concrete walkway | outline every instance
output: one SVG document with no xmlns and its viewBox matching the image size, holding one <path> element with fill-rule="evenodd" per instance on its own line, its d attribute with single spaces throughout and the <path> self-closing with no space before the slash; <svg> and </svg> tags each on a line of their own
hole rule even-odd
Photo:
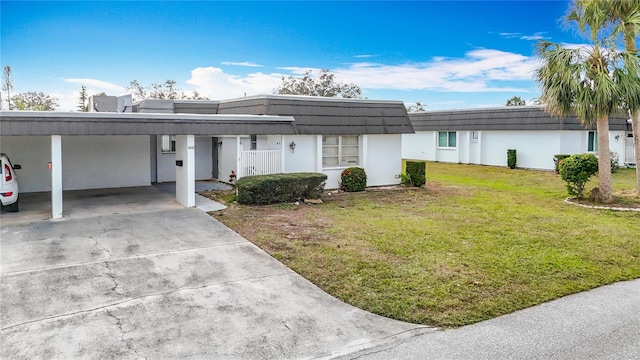
<svg viewBox="0 0 640 360">
<path fill-rule="evenodd" d="M 397 359 L 510 359 L 640 359 L 640 279 L 636 280 L 617 283 L 585 292 L 572 295 L 507 315 L 480 323 L 456 329 L 428 333 L 397 343 L 356 352 L 340 359 L 376 360 Z"/>
<path fill-rule="evenodd" d="M 201 358 L 230 359 L 292 359 L 332 357 L 406 338 L 432 329 L 382 318 L 345 304 L 331 297 L 202 211 L 182 208 L 170 195 L 148 186 L 102 197 L 89 196 L 88 200 L 70 208 L 62 221 L 20 220 L 20 213 L 3 214 L 0 241 L 0 359 L 60 358 L 117 359 L 168 359 Z"/>
<path fill-rule="evenodd" d="M 200 192 L 212 190 L 229 190 L 234 187 L 224 183 L 212 180 L 208 180 L 206 181 L 196 181 L 195 188 L 196 193 L 195 198 L 195 207 L 203 211 L 208 212 L 224 210 L 226 206 L 222 204 L 205 197 L 198 194 Z M 176 193 L 175 182 L 166 182 L 164 183 L 156 183 L 152 186 L 174 197 Z"/>
</svg>

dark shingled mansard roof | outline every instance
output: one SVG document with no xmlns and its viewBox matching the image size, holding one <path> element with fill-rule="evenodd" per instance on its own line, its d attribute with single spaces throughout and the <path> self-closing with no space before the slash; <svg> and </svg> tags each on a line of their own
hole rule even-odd
<svg viewBox="0 0 640 360">
<path fill-rule="evenodd" d="M 221 101 L 169 100 L 146 99 L 133 105 L 133 113 L 99 112 L 2 112 L 0 131 L 2 135 L 125 135 L 148 134 L 240 135 L 252 134 L 271 135 L 309 134 L 316 135 L 404 134 L 414 132 L 403 102 L 355 99 L 343 99 L 301 96 L 261 95 Z"/>
<path fill-rule="evenodd" d="M 243 114 L 291 116 L 295 118 L 295 124 L 298 134 L 329 135 L 386 134 L 396 134 L 413 133 L 413 129 L 403 102 L 399 101 L 390 101 L 330 98 L 286 95 L 263 95 L 222 101 L 218 105 L 218 114 Z"/>
<path fill-rule="evenodd" d="M 481 108 L 458 110 L 431 111 L 408 114 L 412 123 L 415 131 L 446 131 L 469 130 L 475 131 L 490 130 L 502 131 L 543 130 L 596 130 L 595 125 L 586 127 L 574 116 L 569 116 L 564 118 L 552 116 L 544 110 L 542 106 L 512 106 L 514 107 Z M 615 131 L 627 131 L 627 117 L 621 116 L 609 116 L 610 130 Z"/>
</svg>

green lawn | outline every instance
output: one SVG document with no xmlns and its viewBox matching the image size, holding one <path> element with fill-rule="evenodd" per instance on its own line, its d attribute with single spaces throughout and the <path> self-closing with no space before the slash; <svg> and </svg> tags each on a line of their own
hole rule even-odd
<svg viewBox="0 0 640 360">
<path fill-rule="evenodd" d="M 453 327 L 474 323 L 570 294 L 613 282 L 640 277 L 640 213 L 587 209 L 565 204 L 566 191 L 564 184 L 556 173 L 471 165 L 428 163 L 427 168 L 427 188 L 407 188 L 326 195 L 324 205 L 278 206 L 232 206 L 216 217 L 332 295 L 358 307 L 399 320 L 445 327 Z M 633 189 L 635 181 L 635 170 L 624 169 L 614 174 L 614 191 Z M 640 203 L 640 198 L 625 201 Z M 598 185 L 593 180 L 588 189 Z"/>
</svg>

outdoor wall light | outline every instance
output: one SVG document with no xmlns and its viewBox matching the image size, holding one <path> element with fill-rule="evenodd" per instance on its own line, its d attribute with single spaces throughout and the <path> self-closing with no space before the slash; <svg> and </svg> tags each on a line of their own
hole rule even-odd
<svg viewBox="0 0 640 360">
<path fill-rule="evenodd" d="M 224 142 L 220 141 L 217 143 L 218 147 L 218 148 L 222 148 L 223 143 Z"/>
<path fill-rule="evenodd" d="M 296 143 L 293 141 L 292 141 L 289 146 L 292 152 L 295 152 Z"/>
<path fill-rule="evenodd" d="M 616 142 L 618 142 L 620 138 L 620 135 L 616 135 L 615 138 Z"/>
</svg>

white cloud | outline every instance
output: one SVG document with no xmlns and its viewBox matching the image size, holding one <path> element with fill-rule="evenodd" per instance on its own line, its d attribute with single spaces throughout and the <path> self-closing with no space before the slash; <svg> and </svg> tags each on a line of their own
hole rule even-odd
<svg viewBox="0 0 640 360">
<path fill-rule="evenodd" d="M 431 61 L 402 64 L 387 64 L 368 62 L 352 63 L 345 67 L 331 69 L 338 81 L 357 84 L 364 89 L 413 90 L 424 90 L 444 92 L 529 92 L 531 88 L 522 88 L 512 82 L 532 81 L 532 73 L 539 63 L 536 58 L 515 53 L 492 49 L 476 49 L 466 53 L 464 57 L 456 58 L 435 57 Z M 213 99 L 227 99 L 246 95 L 269 94 L 281 84 L 281 77 L 290 75 L 299 76 L 312 69 L 312 76 L 317 76 L 321 69 L 309 67 L 279 67 L 280 73 L 269 73 L 257 72 L 244 75 L 234 75 L 216 67 L 200 67 L 193 70 L 187 83 L 195 87 L 200 93 Z"/>
<path fill-rule="evenodd" d="M 517 32 L 501 32 L 497 34 L 502 37 L 510 39 L 513 38 L 517 38 L 522 40 L 535 41 L 545 39 L 549 38 L 545 36 L 546 32 L 537 32 L 531 35 L 525 35 L 521 33 Z"/>
<path fill-rule="evenodd" d="M 377 55 L 365 54 L 360 54 L 362 55 L 358 55 L 352 56 L 355 58 L 369 58 L 374 57 Z"/>
<path fill-rule="evenodd" d="M 199 67 L 191 71 L 191 77 L 186 83 L 195 86 L 200 93 L 213 99 L 227 99 L 246 95 L 269 94 L 280 85 L 282 74 L 265 74 L 260 72 L 249 74 L 245 76 L 239 76 L 226 73 L 221 68 L 211 67 Z"/>
<path fill-rule="evenodd" d="M 101 91 L 110 92 L 108 91 L 122 93 L 126 92 L 126 90 L 124 87 L 110 83 L 109 82 L 96 79 L 82 78 L 65 78 L 64 81 L 68 83 L 72 83 L 82 85 L 89 87 L 95 88 L 99 90 L 98 92 L 103 92 Z"/>
<path fill-rule="evenodd" d="M 545 38 L 541 33 L 537 33 L 533 35 L 525 35 L 521 37 L 520 38 L 520 39 L 527 40 L 535 41 L 545 39 Z"/>
<path fill-rule="evenodd" d="M 74 91 L 70 93 L 62 93 L 58 91 L 48 94 L 49 95 L 58 99 L 59 106 L 58 111 L 68 112 L 69 111 L 78 111 L 79 91 Z"/>
<path fill-rule="evenodd" d="M 518 32 L 513 33 L 509 32 L 500 32 L 499 35 L 506 38 L 516 38 L 522 35 L 520 34 L 522 33 L 516 33 Z"/>
<path fill-rule="evenodd" d="M 484 49 L 477 49 L 467 53 L 464 58 L 436 58 L 432 61 L 413 64 L 389 65 L 373 63 L 363 63 L 353 64 L 347 67 L 333 70 L 339 81 L 353 82 L 363 88 L 382 89 L 417 90 L 428 90 L 458 92 L 528 91 L 496 83 L 507 81 L 521 81 L 532 80 L 532 72 L 538 64 L 537 59 L 522 55 L 498 50 Z"/>
<path fill-rule="evenodd" d="M 221 65 L 235 66 L 254 67 L 263 67 L 262 65 L 252 62 L 232 62 L 226 61 L 221 63 L 223 64 Z"/>
</svg>

